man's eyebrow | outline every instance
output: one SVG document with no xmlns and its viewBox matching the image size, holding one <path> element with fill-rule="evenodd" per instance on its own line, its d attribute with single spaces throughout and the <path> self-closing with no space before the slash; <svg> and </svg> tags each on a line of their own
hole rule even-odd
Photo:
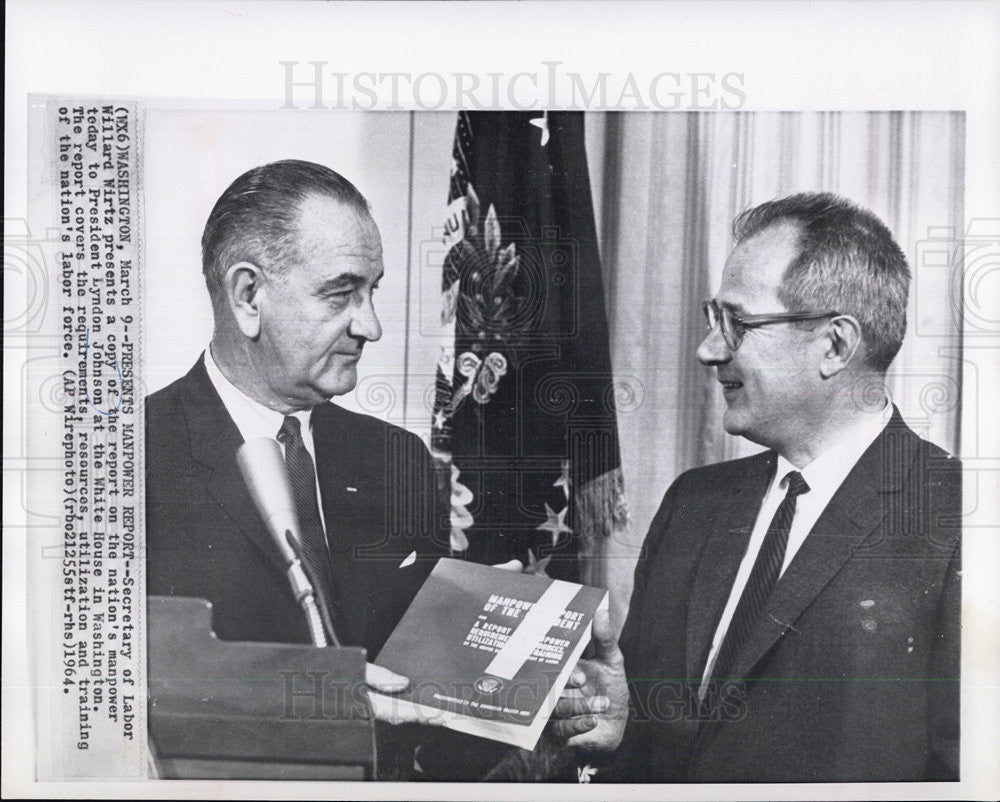
<svg viewBox="0 0 1000 802">
<path fill-rule="evenodd" d="M 344 272 L 337 276 L 326 280 L 319 287 L 317 291 L 320 294 L 363 286 L 367 280 L 366 277 L 356 273 Z M 380 273 L 371 284 L 377 284 L 381 279 L 384 274 Z"/>
<path fill-rule="evenodd" d="M 725 301 L 717 301 L 717 305 L 721 308 L 724 308 L 739 315 L 748 315 L 746 308 L 742 306 L 742 304 Z"/>
</svg>

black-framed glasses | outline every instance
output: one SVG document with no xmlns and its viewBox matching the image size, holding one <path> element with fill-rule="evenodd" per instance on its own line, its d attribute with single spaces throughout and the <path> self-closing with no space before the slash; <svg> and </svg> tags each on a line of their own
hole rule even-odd
<svg viewBox="0 0 1000 802">
<path fill-rule="evenodd" d="M 738 349 L 747 330 L 777 323 L 805 321 L 837 316 L 841 313 L 835 311 L 811 312 L 800 311 L 753 315 L 740 315 L 726 307 L 722 307 L 713 299 L 703 301 L 702 307 L 708 331 L 712 331 L 719 324 L 727 346 L 733 351 Z"/>
</svg>

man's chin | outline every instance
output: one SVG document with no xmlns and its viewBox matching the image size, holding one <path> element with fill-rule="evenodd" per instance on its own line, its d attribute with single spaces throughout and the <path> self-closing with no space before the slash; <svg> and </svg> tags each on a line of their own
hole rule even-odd
<svg viewBox="0 0 1000 802">
<path fill-rule="evenodd" d="M 722 424 L 725 431 L 730 435 L 739 436 L 743 435 L 745 431 L 745 422 L 740 414 L 728 407 L 723 415 Z"/>
<path fill-rule="evenodd" d="M 318 383 L 315 388 L 323 397 L 324 401 L 336 396 L 344 395 L 353 391 L 357 384 L 357 373 L 353 366 L 350 370 L 340 370 L 336 376 L 324 377 L 324 380 Z"/>
<path fill-rule="evenodd" d="M 768 448 L 775 448 L 772 438 L 766 436 L 759 426 L 754 426 L 751 420 L 744 416 L 727 411 L 723 418 L 723 429 L 730 435 L 741 437 L 752 443 Z"/>
</svg>

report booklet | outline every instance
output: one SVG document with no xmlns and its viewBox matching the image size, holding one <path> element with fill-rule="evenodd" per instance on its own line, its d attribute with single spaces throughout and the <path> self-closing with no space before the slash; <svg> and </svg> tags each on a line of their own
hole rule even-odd
<svg viewBox="0 0 1000 802">
<path fill-rule="evenodd" d="M 398 694 L 369 693 L 375 712 L 411 713 L 453 729 L 532 750 L 581 654 L 590 640 L 593 614 L 608 605 L 608 591 L 534 574 L 523 574 L 444 557 L 437 564 L 374 662 L 410 679 L 409 690 Z"/>
</svg>

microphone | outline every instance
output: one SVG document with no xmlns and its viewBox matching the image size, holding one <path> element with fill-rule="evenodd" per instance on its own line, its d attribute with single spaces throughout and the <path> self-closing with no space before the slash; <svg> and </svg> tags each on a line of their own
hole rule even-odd
<svg viewBox="0 0 1000 802">
<path fill-rule="evenodd" d="M 258 438 L 244 442 L 237 451 L 237 463 L 255 506 L 263 519 L 269 534 L 284 558 L 294 597 L 306 613 L 314 645 L 327 647 L 326 631 L 330 633 L 335 645 L 339 646 L 325 602 L 319 598 L 307 573 L 307 567 L 301 557 L 301 541 L 297 511 L 283 456 L 278 442 L 271 438 Z"/>
<path fill-rule="evenodd" d="M 264 522 L 271 537 L 281 552 L 288 566 L 297 558 L 285 534 L 290 531 L 295 538 L 299 539 L 299 525 L 297 512 L 283 456 L 278 442 L 270 438 L 257 438 L 246 442 L 237 450 L 237 462 L 252 499 Z"/>
</svg>

